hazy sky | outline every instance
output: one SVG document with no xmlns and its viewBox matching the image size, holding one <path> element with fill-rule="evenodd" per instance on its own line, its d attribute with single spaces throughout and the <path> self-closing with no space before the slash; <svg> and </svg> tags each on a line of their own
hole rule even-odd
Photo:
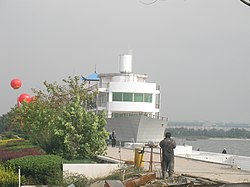
<svg viewBox="0 0 250 187">
<path fill-rule="evenodd" d="M 161 86 L 162 96 L 162 105 L 161 116 L 167 116 L 171 120 L 214 120 L 230 122 L 250 122 L 250 8 L 237 0 L 173 0 L 159 1 L 149 6 L 143 4 L 138 0 L 0 0 L 0 115 L 7 113 L 16 104 L 16 98 L 22 93 L 33 94 L 30 88 L 43 89 L 43 80 L 60 82 L 64 78 L 74 75 L 88 75 L 94 72 L 95 64 L 99 73 L 111 73 L 118 72 L 118 55 L 133 50 L 133 73 L 146 73 L 149 77 L 148 82 L 155 82 Z M 15 76 L 23 80 L 23 86 L 18 90 L 11 89 L 10 82 Z"/>
</svg>

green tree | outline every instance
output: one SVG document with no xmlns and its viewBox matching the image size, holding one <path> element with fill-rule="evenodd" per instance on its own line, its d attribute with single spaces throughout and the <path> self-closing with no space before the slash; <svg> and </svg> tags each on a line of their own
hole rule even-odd
<svg viewBox="0 0 250 187">
<path fill-rule="evenodd" d="M 35 94 L 35 101 L 28 103 L 23 102 L 20 108 L 13 109 L 15 114 L 12 119 L 15 123 L 18 122 L 23 131 L 27 134 L 32 142 L 42 147 L 47 153 L 59 155 L 67 159 L 88 158 L 92 158 L 98 154 L 103 154 L 106 149 L 106 141 L 108 134 L 105 128 L 106 121 L 104 113 L 96 114 L 93 109 L 94 100 L 97 93 L 88 91 L 84 82 L 80 82 L 80 77 L 68 77 L 68 79 L 63 80 L 64 85 L 60 85 L 57 83 L 49 83 L 45 81 L 44 84 L 46 88 L 46 91 L 32 89 Z"/>
<path fill-rule="evenodd" d="M 4 113 L 1 117 L 0 115 L 0 133 L 2 133 L 6 131 L 10 122 L 9 113 L 5 114 Z"/>
<path fill-rule="evenodd" d="M 204 137 L 211 137 L 230 138 L 249 138 L 250 136 L 250 131 L 248 131 L 243 128 L 244 129 L 236 128 L 232 128 L 228 130 L 218 129 L 215 128 L 207 130 L 208 129 L 192 129 L 186 128 L 180 127 L 182 128 L 168 128 L 167 130 L 171 132 L 173 136 L 178 137 L 192 137 L 194 136 L 199 137 L 197 136 Z"/>
<path fill-rule="evenodd" d="M 6 114 L 5 114 L 1 116 L 0 117 L 0 133 L 4 132 L 7 124 L 6 123 Z"/>
</svg>

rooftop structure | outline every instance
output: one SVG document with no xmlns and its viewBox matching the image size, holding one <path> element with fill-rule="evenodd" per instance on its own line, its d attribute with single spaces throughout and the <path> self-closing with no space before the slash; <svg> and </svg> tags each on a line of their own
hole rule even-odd
<svg viewBox="0 0 250 187">
<path fill-rule="evenodd" d="M 125 116 L 129 114 L 137 115 L 142 114 L 149 116 L 159 116 L 160 110 L 160 87 L 155 84 L 157 83 L 149 83 L 145 80 L 149 77 L 144 74 L 138 74 L 132 73 L 132 55 L 128 54 L 120 55 L 119 68 L 119 73 L 103 73 L 99 74 L 99 79 L 100 79 L 98 87 L 99 95 L 98 93 L 97 110 L 105 110 L 108 118 L 114 117 Z"/>
<path fill-rule="evenodd" d="M 146 74 L 138 74 L 132 72 L 132 54 L 123 54 L 119 56 L 119 73 L 108 73 L 92 74 L 82 80 L 88 81 L 90 90 L 98 90 L 98 95 L 96 101 L 96 109 L 98 112 L 105 111 L 107 115 L 107 126 L 108 130 L 116 129 L 118 136 L 121 141 L 135 140 L 133 141 L 147 141 L 149 137 L 155 138 L 158 142 L 163 136 L 166 122 L 166 118 L 160 118 L 160 87 L 155 83 L 150 83 L 146 81 L 148 77 Z"/>
</svg>

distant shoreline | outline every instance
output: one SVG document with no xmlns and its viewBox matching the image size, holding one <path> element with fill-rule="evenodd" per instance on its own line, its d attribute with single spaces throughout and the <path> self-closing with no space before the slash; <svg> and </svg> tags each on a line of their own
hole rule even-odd
<svg viewBox="0 0 250 187">
<path fill-rule="evenodd" d="M 216 140 L 237 140 L 242 141 L 243 140 L 250 141 L 250 139 L 248 138 L 209 138 L 207 139 Z"/>
</svg>

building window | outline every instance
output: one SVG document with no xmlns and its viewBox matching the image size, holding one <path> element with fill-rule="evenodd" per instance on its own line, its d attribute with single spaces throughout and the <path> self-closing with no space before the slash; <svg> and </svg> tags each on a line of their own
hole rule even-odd
<svg viewBox="0 0 250 187">
<path fill-rule="evenodd" d="M 144 102 L 152 102 L 152 94 L 149 94 L 145 93 L 144 96 Z"/>
<path fill-rule="evenodd" d="M 143 102 L 143 93 L 134 93 L 134 102 Z"/>
<path fill-rule="evenodd" d="M 123 101 L 124 101 L 127 102 L 125 101 L 132 102 L 133 100 L 133 93 L 123 93 Z"/>
<path fill-rule="evenodd" d="M 112 101 L 116 101 L 131 102 L 143 102 L 152 103 L 152 94 L 146 93 L 133 93 L 123 92 L 125 93 L 119 92 L 113 92 L 112 97 Z"/>
<path fill-rule="evenodd" d="M 122 92 L 113 92 L 112 99 L 114 101 L 122 101 Z"/>
</svg>

